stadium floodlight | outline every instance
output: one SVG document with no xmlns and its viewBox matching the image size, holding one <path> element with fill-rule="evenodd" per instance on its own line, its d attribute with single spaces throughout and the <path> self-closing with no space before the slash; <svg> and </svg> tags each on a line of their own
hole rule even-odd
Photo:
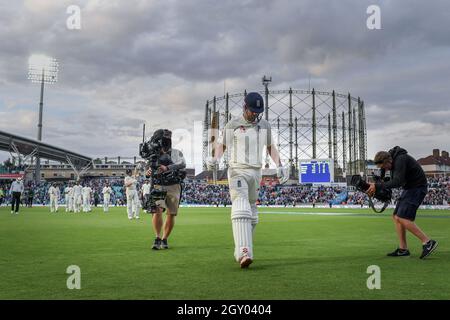
<svg viewBox="0 0 450 320">
<path fill-rule="evenodd" d="M 35 55 L 30 56 L 29 61 L 29 68 L 28 79 L 35 83 L 56 83 L 57 81 L 58 67 L 58 63 L 56 59 L 48 57 L 44 55 Z"/>
<path fill-rule="evenodd" d="M 42 121 L 43 105 L 44 85 L 45 83 L 50 84 L 57 82 L 58 67 L 58 63 L 56 59 L 39 54 L 35 54 L 30 56 L 29 61 L 29 66 L 28 79 L 35 83 L 40 83 L 41 85 L 40 99 L 39 110 L 38 133 L 37 139 L 40 141 L 42 140 Z M 35 177 L 35 181 L 38 182 L 40 181 L 40 158 L 38 153 L 36 158 Z"/>
<path fill-rule="evenodd" d="M 262 82 L 263 86 L 267 89 L 267 88 L 270 83 L 271 81 L 272 83 L 272 77 L 270 76 L 271 77 L 267 77 L 265 74 L 262 78 Z"/>
</svg>

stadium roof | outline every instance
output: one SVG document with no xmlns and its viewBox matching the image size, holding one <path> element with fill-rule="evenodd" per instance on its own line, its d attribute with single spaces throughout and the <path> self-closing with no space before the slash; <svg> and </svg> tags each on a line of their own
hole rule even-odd
<svg viewBox="0 0 450 320">
<path fill-rule="evenodd" d="M 30 155 L 34 153 L 34 156 L 38 156 L 41 158 L 62 162 L 66 162 L 70 161 L 75 167 L 83 167 L 88 165 L 92 160 L 91 158 L 74 152 L 24 137 L 2 131 L 0 131 L 0 150 L 11 152 L 18 152 L 23 155 Z"/>
</svg>

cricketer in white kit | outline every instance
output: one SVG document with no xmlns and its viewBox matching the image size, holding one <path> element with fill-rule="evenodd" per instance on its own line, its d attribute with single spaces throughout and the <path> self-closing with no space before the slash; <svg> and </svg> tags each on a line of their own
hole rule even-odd
<svg viewBox="0 0 450 320">
<path fill-rule="evenodd" d="M 74 211 L 75 213 L 79 213 L 81 211 L 82 201 L 82 186 L 77 182 L 73 188 L 73 193 L 74 201 L 73 199 Z"/>
<path fill-rule="evenodd" d="M 103 208 L 104 212 L 108 212 L 109 210 L 110 201 L 112 192 L 112 188 L 110 187 L 108 183 L 104 186 L 104 187 L 102 191 L 103 197 Z"/>
<path fill-rule="evenodd" d="M 68 200 L 67 204 L 66 211 L 68 210 L 68 212 L 73 212 L 74 210 L 74 188 L 72 184 L 70 184 L 69 187 L 68 196 Z"/>
<path fill-rule="evenodd" d="M 147 179 L 144 184 L 143 184 L 141 189 L 142 193 L 142 199 L 144 203 L 146 202 L 150 194 L 151 185 Z"/>
<path fill-rule="evenodd" d="M 65 211 L 68 212 L 70 211 L 69 203 L 70 201 L 70 190 L 72 189 L 70 185 L 69 185 L 64 188 L 65 202 Z"/>
<path fill-rule="evenodd" d="M 60 191 L 56 184 L 53 184 L 49 189 L 48 191 L 50 199 L 50 212 L 57 212 L 58 210 L 58 202 L 60 194 Z"/>
<path fill-rule="evenodd" d="M 132 170 L 127 168 L 126 172 L 127 176 L 124 179 L 124 184 L 126 189 L 127 207 L 127 212 L 128 218 L 130 221 L 134 217 L 135 219 L 139 219 L 139 200 L 137 188 L 137 181 L 133 175 L 132 177 Z"/>
<path fill-rule="evenodd" d="M 83 212 L 91 212 L 91 197 L 92 189 L 88 186 L 86 186 L 82 188 L 83 207 Z"/>
<path fill-rule="evenodd" d="M 289 177 L 289 169 L 282 167 L 279 154 L 273 141 L 270 124 L 265 120 L 261 119 L 264 109 L 264 101 L 259 93 L 251 92 L 246 95 L 245 100 L 243 115 L 232 119 L 226 124 L 215 150 L 215 156 L 207 159 L 208 168 L 214 167 L 227 148 L 229 157 L 228 180 L 232 204 L 231 213 L 232 227 L 235 246 L 234 257 L 242 268 L 247 268 L 253 261 L 253 236 L 258 220 L 258 215 L 256 203 L 258 196 L 261 179 L 262 158 L 264 147 L 277 166 L 277 175 L 281 183 L 285 183 Z"/>
</svg>

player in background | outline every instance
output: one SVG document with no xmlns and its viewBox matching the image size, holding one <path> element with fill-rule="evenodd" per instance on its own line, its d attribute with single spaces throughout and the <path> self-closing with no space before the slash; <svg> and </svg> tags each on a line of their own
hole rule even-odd
<svg viewBox="0 0 450 320">
<path fill-rule="evenodd" d="M 5 195 L 3 189 L 1 185 L 0 187 L 0 206 L 2 205 Z"/>
<path fill-rule="evenodd" d="M 145 180 L 145 182 L 142 186 L 141 191 L 142 189 L 142 199 L 143 203 L 147 203 L 146 202 L 150 194 L 150 190 L 151 186 L 149 182 L 149 180 Z"/>
<path fill-rule="evenodd" d="M 65 202 L 65 212 L 69 212 L 70 208 L 69 210 L 69 201 L 70 197 L 69 195 L 71 188 L 70 184 L 68 185 L 64 188 Z"/>
<path fill-rule="evenodd" d="M 74 210 L 74 187 L 72 183 L 69 184 L 68 201 L 67 205 L 68 211 L 69 212 L 73 212 Z"/>
<path fill-rule="evenodd" d="M 49 189 L 48 192 L 50 198 L 50 202 L 49 204 L 51 213 L 58 212 L 58 202 L 60 194 L 60 191 L 56 184 L 57 183 L 53 183 Z"/>
<path fill-rule="evenodd" d="M 103 197 L 103 209 L 105 213 L 109 211 L 109 208 L 112 191 L 112 188 L 110 187 L 108 182 L 106 182 L 105 186 L 104 186 L 102 191 Z"/>
<path fill-rule="evenodd" d="M 126 189 L 127 211 L 128 219 L 131 220 L 134 218 L 139 220 L 139 203 L 138 205 L 139 199 L 137 189 L 137 180 L 133 174 L 131 169 L 126 169 L 126 176 L 124 179 L 124 185 Z"/>
<path fill-rule="evenodd" d="M 82 188 L 83 207 L 83 212 L 91 212 L 91 197 L 92 189 L 88 186 L 87 185 Z"/>
<path fill-rule="evenodd" d="M 34 196 L 34 192 L 33 187 L 30 186 L 28 189 L 27 197 L 26 201 L 27 203 L 27 207 L 31 208 L 33 203 Z"/>
<path fill-rule="evenodd" d="M 228 177 L 232 206 L 231 213 L 232 227 L 235 246 L 234 256 L 241 268 L 247 268 L 253 261 L 253 236 L 258 219 L 258 215 L 256 203 L 258 196 L 261 179 L 262 155 L 264 146 L 277 167 L 277 175 L 281 183 L 285 183 L 289 177 L 289 170 L 283 167 L 272 137 L 270 124 L 265 120 L 261 119 L 264 109 L 264 101 L 259 93 L 251 92 L 246 95 L 242 116 L 232 119 L 225 125 L 220 142 L 215 147 L 214 156 L 207 159 L 208 168 L 215 167 L 226 149 L 229 149 L 229 162 Z"/>
<path fill-rule="evenodd" d="M 82 201 L 82 187 L 78 180 L 73 188 L 73 192 L 74 198 L 73 202 L 74 206 L 74 211 L 75 213 L 79 213 L 81 211 Z"/>
</svg>

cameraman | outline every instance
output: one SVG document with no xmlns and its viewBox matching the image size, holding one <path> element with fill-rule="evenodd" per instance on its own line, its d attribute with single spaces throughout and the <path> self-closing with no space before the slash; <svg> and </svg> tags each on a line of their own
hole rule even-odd
<svg viewBox="0 0 450 320">
<path fill-rule="evenodd" d="M 171 173 L 177 173 L 181 170 L 185 169 L 186 165 L 182 152 L 176 149 L 172 149 L 171 131 L 164 129 L 160 129 L 154 132 L 153 139 L 159 141 L 162 147 L 160 153 L 158 173 L 160 184 L 155 184 L 153 188 L 168 192 L 165 199 L 156 201 L 156 212 L 152 212 L 152 222 L 156 237 L 153 244 L 152 249 L 156 250 L 163 249 L 168 249 L 168 238 L 174 226 L 181 196 L 181 180 L 173 179 L 165 179 L 164 177 Z M 163 228 L 163 222 L 162 214 L 166 208 L 166 220 Z M 147 172 L 148 177 L 152 175 L 151 168 Z M 161 237 L 161 231 L 163 229 L 163 236 Z"/>
<path fill-rule="evenodd" d="M 430 255 L 436 248 L 438 243 L 427 236 L 421 230 L 414 222 L 417 211 L 427 193 L 427 180 L 423 170 L 420 165 L 414 158 L 407 154 L 405 149 L 396 146 L 388 152 L 384 151 L 379 151 L 375 156 L 374 161 L 377 167 L 381 169 L 381 178 L 384 178 L 386 170 L 391 170 L 391 179 L 384 183 L 371 183 L 369 188 L 366 193 L 370 196 L 374 195 L 376 190 L 383 187 L 389 189 L 403 187 L 403 191 L 396 205 L 393 215 L 393 219 L 400 242 L 400 246 L 393 252 L 387 255 L 393 257 L 408 256 L 410 255 L 407 245 L 406 238 L 406 229 L 422 241 L 423 249 L 420 259 L 423 259 Z"/>
</svg>

